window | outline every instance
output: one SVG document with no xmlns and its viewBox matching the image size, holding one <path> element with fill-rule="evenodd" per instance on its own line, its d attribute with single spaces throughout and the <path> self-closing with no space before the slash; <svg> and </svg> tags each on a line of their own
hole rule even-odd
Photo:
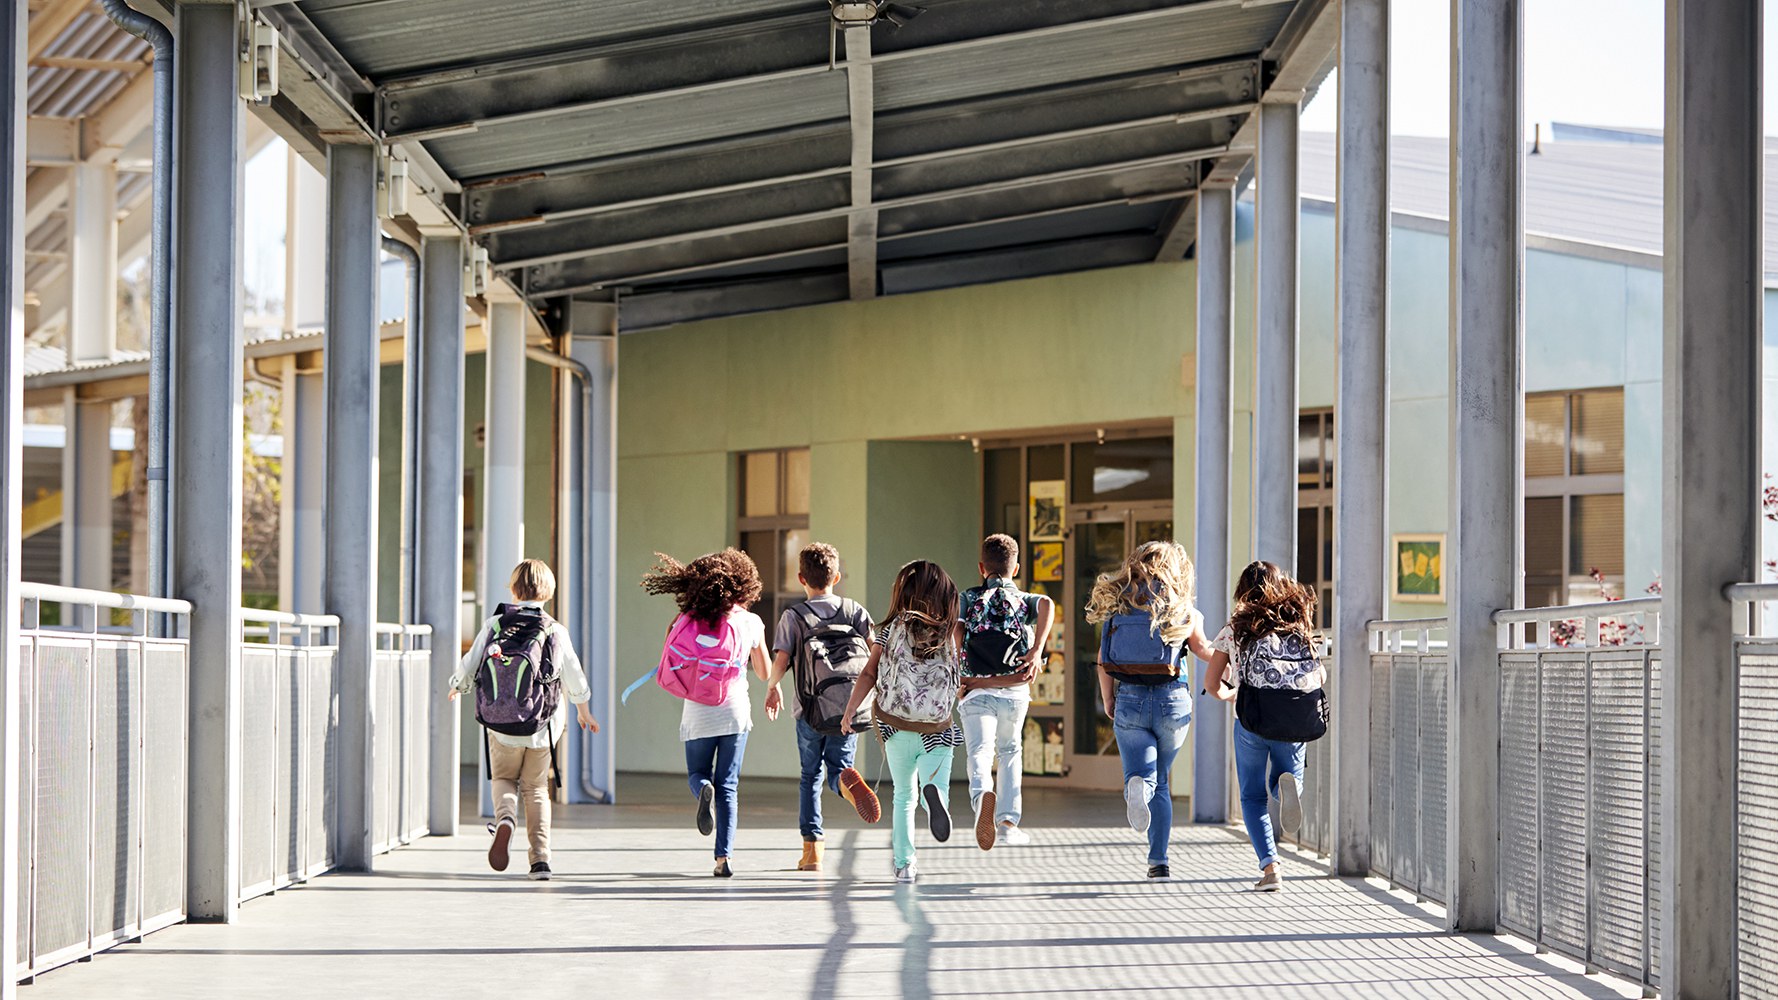
<svg viewBox="0 0 1778 1000">
<path fill-rule="evenodd" d="M 1298 478 L 1297 574 L 1300 580 L 1314 589 L 1319 600 L 1318 628 L 1332 628 L 1334 511 L 1333 468 L 1334 457 L 1333 414 L 1332 410 L 1306 410 L 1299 413 Z"/>
<path fill-rule="evenodd" d="M 763 585 L 761 600 L 752 608 L 772 629 L 781 611 L 804 598 L 798 579 L 798 554 L 809 542 L 808 516 L 810 503 L 810 453 L 807 448 L 743 453 L 740 457 L 739 508 L 737 522 L 740 549 L 755 559 Z"/>
<path fill-rule="evenodd" d="M 1600 601 L 1607 595 L 1624 596 L 1624 401 L 1621 389 L 1527 395 L 1525 415 L 1525 488 L 1524 563 L 1527 606 L 1532 607 Z"/>
</svg>

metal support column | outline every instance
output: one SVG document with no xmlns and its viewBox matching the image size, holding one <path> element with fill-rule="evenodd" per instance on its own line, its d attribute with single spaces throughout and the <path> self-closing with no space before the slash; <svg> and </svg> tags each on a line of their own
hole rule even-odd
<svg viewBox="0 0 1778 1000">
<path fill-rule="evenodd" d="M 1299 164 L 1298 149 L 1300 94 L 1288 100 L 1270 100 L 1260 106 L 1256 199 L 1256 299 L 1254 453 L 1255 540 L 1257 557 L 1294 572 L 1297 559 L 1298 316 L 1299 234 Z"/>
<path fill-rule="evenodd" d="M 1205 187 L 1198 194 L 1195 260 L 1197 275 L 1196 393 L 1196 481 L 1194 550 L 1198 580 L 1197 604 L 1212 632 L 1228 615 L 1230 503 L 1230 472 L 1232 461 L 1232 376 L 1234 193 L 1230 186 Z M 1228 820 L 1228 710 L 1210 693 L 1197 694 L 1194 716 L 1192 805 L 1194 822 L 1222 823 Z"/>
<path fill-rule="evenodd" d="M 1333 864 L 1338 875 L 1365 875 L 1370 865 L 1370 663 L 1366 623 L 1385 617 L 1388 503 L 1390 201 L 1389 196 L 1389 68 L 1390 0 L 1344 0 L 1341 10 L 1336 219 L 1337 353 L 1334 579 L 1338 600 L 1335 606 L 1334 700 L 1341 707 L 1334 720 L 1332 812 Z"/>
<path fill-rule="evenodd" d="M 61 527 L 62 583 L 67 586 L 101 590 L 112 590 L 112 452 L 110 440 L 112 409 L 110 402 L 84 403 L 78 400 L 78 391 L 73 387 L 64 390 L 65 435 L 63 453 L 63 519 Z"/>
<path fill-rule="evenodd" d="M 601 722 L 601 733 L 581 736 L 585 744 L 577 761 L 581 789 L 589 799 L 608 803 L 615 802 L 617 701 L 616 696 L 615 596 L 616 592 L 616 480 L 618 325 L 618 305 L 580 302 L 574 305 L 570 358 L 583 364 L 591 374 L 591 437 L 583 449 L 588 495 L 585 548 L 587 561 L 581 585 L 588 590 L 586 640 L 580 650 L 592 690 L 590 709 Z"/>
<path fill-rule="evenodd" d="M 104 156 L 78 163 L 72 169 L 69 224 L 69 262 L 68 359 L 70 363 L 100 363 L 112 360 L 116 350 L 117 310 L 117 173 L 114 161 Z M 112 542 L 110 403 L 81 403 L 74 388 L 65 391 L 63 469 L 62 582 L 66 585 L 101 590 L 112 588 L 111 556 Z"/>
<path fill-rule="evenodd" d="M 1760 579 L 1759 524 L 1762 307 L 1762 5 L 1741 0 L 1668 0 L 1666 38 L 1665 322 L 1663 380 L 1664 507 L 1660 775 L 1662 783 L 1661 995 L 1686 1000 L 1737 994 L 1737 815 L 1738 699 L 1731 607 L 1722 595 L 1725 584 Z"/>
<path fill-rule="evenodd" d="M 377 294 L 380 236 L 375 205 L 376 183 L 375 148 L 369 145 L 335 144 L 328 148 L 328 209 L 327 320 L 324 335 L 327 476 L 323 514 L 324 534 L 323 602 L 327 612 L 340 616 L 338 661 L 340 665 L 337 851 L 341 868 L 364 871 L 371 865 L 371 803 L 374 625 L 377 619 L 377 524 L 379 360 Z"/>
<path fill-rule="evenodd" d="M 0 535 L 0 649 L 17 650 L 19 645 L 20 533 L 11 527 L 22 520 L 23 351 L 25 342 L 24 299 L 26 138 L 27 130 L 28 4 L 14 3 L 0 17 L 0 99 L 4 105 L 5 125 L 0 131 L 0 225 L 4 225 L 0 254 L 0 305 L 7 323 L 0 345 L 0 523 L 9 526 Z M 0 942 L 18 942 L 20 879 L 28 876 L 19 865 L 20 774 L 20 659 L 15 655 L 0 656 Z M 0 974 L 0 1000 L 14 1000 L 17 994 L 16 976 Z"/>
<path fill-rule="evenodd" d="M 1523 381 L 1522 76 L 1522 8 L 1520 0 L 1452 0 L 1450 220 L 1450 499 L 1446 569 L 1449 593 L 1450 663 L 1448 765 L 1448 927 L 1460 931 L 1493 931 L 1497 916 L 1499 710 L 1498 641 L 1493 612 L 1517 604 L 1517 558 L 1520 551 Z"/>
<path fill-rule="evenodd" d="M 484 617 L 507 598 L 511 571 L 524 556 L 526 330 L 524 306 L 514 301 L 490 303 L 487 329 L 483 498 L 483 564 L 481 568 L 481 598 Z M 478 782 L 482 816 L 492 815 L 492 803 L 484 772 Z M 485 772 L 485 755 L 479 755 Z"/>
<path fill-rule="evenodd" d="M 283 453 L 282 472 L 281 605 L 296 613 L 326 613 L 322 596 L 323 562 L 323 514 L 327 470 L 325 397 L 322 371 L 309 367 L 309 355 L 287 355 L 283 378 Z"/>
<path fill-rule="evenodd" d="M 432 627 L 431 690 L 441 698 L 434 703 L 430 741 L 429 825 L 432 835 L 453 835 L 459 822 L 460 708 L 441 699 L 458 661 L 463 570 L 464 354 L 463 240 L 454 238 L 425 238 L 421 248 L 422 326 L 419 339 L 421 379 L 419 390 L 426 421 L 419 429 L 420 470 L 417 529 L 419 562 L 426 569 L 417 582 L 417 621 Z"/>
<path fill-rule="evenodd" d="M 181 52 L 176 69 L 177 155 L 172 391 L 177 446 L 172 473 L 171 557 L 173 594 L 196 607 L 190 621 L 188 855 L 188 911 L 193 919 L 231 921 L 238 910 L 241 770 L 240 653 L 243 356 L 240 333 L 243 108 L 238 96 L 237 9 L 231 5 L 179 4 L 176 27 Z"/>
</svg>

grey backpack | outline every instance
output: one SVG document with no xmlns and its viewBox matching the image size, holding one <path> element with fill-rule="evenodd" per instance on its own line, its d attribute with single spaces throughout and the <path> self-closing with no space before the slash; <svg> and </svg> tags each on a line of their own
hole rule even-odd
<svg viewBox="0 0 1778 1000">
<path fill-rule="evenodd" d="M 560 674 L 556 663 L 557 643 L 553 619 L 537 607 L 502 604 L 496 608 L 497 620 L 486 640 L 483 662 L 476 675 L 476 715 L 478 722 L 493 732 L 513 736 L 530 736 L 548 727 L 556 712 L 561 696 Z"/>
<path fill-rule="evenodd" d="M 838 609 L 831 618 L 820 618 L 811 602 L 804 602 L 791 609 L 802 625 L 802 641 L 793 654 L 798 705 L 801 720 L 822 735 L 839 735 L 845 708 L 849 701 L 857 678 L 867 663 L 870 655 L 868 636 L 860 635 L 853 624 L 858 608 L 854 601 L 843 598 Z M 869 714 L 861 709 L 857 723 L 862 726 Z"/>
</svg>

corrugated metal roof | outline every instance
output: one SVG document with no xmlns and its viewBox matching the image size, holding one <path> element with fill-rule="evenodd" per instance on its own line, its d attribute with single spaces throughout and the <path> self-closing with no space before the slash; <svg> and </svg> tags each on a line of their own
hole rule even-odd
<svg viewBox="0 0 1778 1000">
<path fill-rule="evenodd" d="M 1655 255 L 1663 254 L 1664 146 L 1647 140 L 1647 130 L 1638 130 L 1631 141 L 1544 141 L 1536 155 L 1527 151 L 1524 162 L 1525 230 L 1529 234 Z M 1399 136 L 1392 139 L 1392 210 L 1438 219 L 1448 219 L 1448 143 L 1447 139 Z M 1326 201 L 1334 199 L 1335 136 L 1331 133 L 1304 133 L 1301 138 L 1302 161 L 1301 184 L 1304 197 Z M 1778 275 L 1778 143 L 1768 139 L 1765 176 L 1764 245 L 1765 270 L 1769 278 Z"/>
<path fill-rule="evenodd" d="M 141 65 L 128 72 L 105 69 L 74 68 L 35 64 L 29 67 L 27 82 L 27 108 L 30 115 L 72 118 L 93 113 L 116 96 L 136 73 L 147 66 L 152 53 L 149 44 L 119 28 L 95 6 L 77 16 L 43 51 L 44 59 L 65 58 L 130 62 Z"/>
</svg>

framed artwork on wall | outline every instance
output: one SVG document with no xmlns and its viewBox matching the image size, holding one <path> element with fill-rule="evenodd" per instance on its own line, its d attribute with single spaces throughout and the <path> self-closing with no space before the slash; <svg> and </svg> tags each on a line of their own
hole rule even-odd
<svg viewBox="0 0 1778 1000">
<path fill-rule="evenodd" d="M 1031 547 L 1031 560 L 1030 571 L 1032 580 L 1038 582 L 1061 582 L 1063 578 L 1063 543 L 1054 541 L 1034 542 Z"/>
<path fill-rule="evenodd" d="M 1028 538 L 1033 542 L 1041 540 L 1060 540 L 1063 536 L 1065 495 L 1066 482 L 1062 480 L 1032 481 L 1029 485 L 1030 522 Z"/>
<path fill-rule="evenodd" d="M 1446 537 L 1441 533 L 1393 534 L 1392 549 L 1391 600 L 1404 603 L 1442 603 L 1446 600 L 1443 555 Z"/>
</svg>

